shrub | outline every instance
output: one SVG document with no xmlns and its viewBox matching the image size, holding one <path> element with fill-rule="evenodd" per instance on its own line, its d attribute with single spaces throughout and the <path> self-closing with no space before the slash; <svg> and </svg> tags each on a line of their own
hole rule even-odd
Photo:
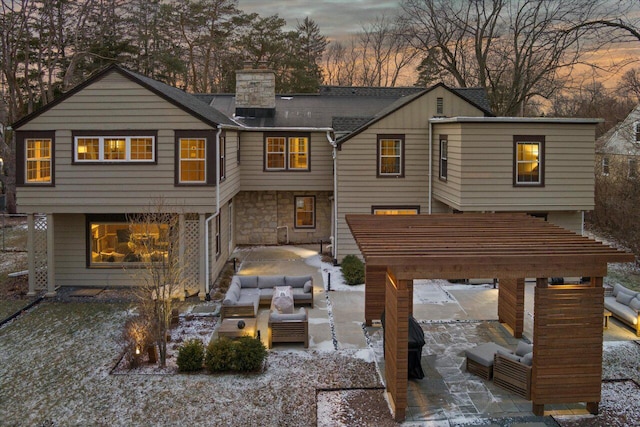
<svg viewBox="0 0 640 427">
<path fill-rule="evenodd" d="M 358 285 L 364 283 L 365 279 L 365 274 L 364 265 L 358 257 L 354 255 L 346 255 L 341 264 L 342 273 L 345 280 L 348 285 Z"/>
<path fill-rule="evenodd" d="M 187 341 L 186 341 L 184 345 L 180 346 L 176 362 L 178 367 L 178 370 L 182 372 L 194 372 L 202 369 L 204 356 L 204 345 L 200 339 L 192 339 Z"/>
<path fill-rule="evenodd" d="M 204 364 L 207 369 L 212 373 L 229 371 L 247 372 L 260 370 L 267 355 L 267 350 L 263 343 L 257 339 L 249 337 L 242 337 L 234 341 L 225 338 L 221 338 L 217 340 L 212 340 L 207 347 Z"/>
<path fill-rule="evenodd" d="M 255 339 L 250 337 L 245 336 L 240 338 L 234 343 L 235 351 L 234 368 L 238 371 L 245 372 L 256 371 L 261 368 L 267 355 L 267 351 L 265 346 L 259 339 Z"/>
<path fill-rule="evenodd" d="M 207 370 L 213 373 L 231 370 L 234 356 L 233 342 L 225 337 L 215 340 L 211 340 L 207 347 L 204 363 Z"/>
</svg>

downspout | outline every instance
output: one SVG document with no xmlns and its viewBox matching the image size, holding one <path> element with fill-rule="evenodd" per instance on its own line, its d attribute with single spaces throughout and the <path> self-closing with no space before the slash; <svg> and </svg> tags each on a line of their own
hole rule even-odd
<svg viewBox="0 0 640 427">
<path fill-rule="evenodd" d="M 209 226 L 212 219 L 219 215 L 220 211 L 220 157 L 219 153 L 220 143 L 220 137 L 222 130 L 221 125 L 218 125 L 215 139 L 216 165 L 215 171 L 216 175 L 216 212 L 205 219 L 205 283 L 206 295 L 209 295 L 210 291 L 210 265 Z"/>
<path fill-rule="evenodd" d="M 428 152 L 429 163 L 428 168 L 428 214 L 431 215 L 432 213 L 432 170 L 433 152 L 432 147 L 433 143 L 432 139 L 433 131 L 433 124 L 431 120 L 429 120 L 428 131 L 428 143 L 429 147 Z"/>
<path fill-rule="evenodd" d="M 337 145 L 336 141 L 332 137 L 332 131 L 327 130 L 326 135 L 327 139 L 333 149 L 332 151 L 333 165 L 333 178 L 334 194 L 333 193 L 334 200 L 334 221 L 332 233 L 333 237 L 331 244 L 334 264 L 337 264 L 338 234 L 338 184 L 337 180 L 338 176 L 337 159 Z"/>
</svg>

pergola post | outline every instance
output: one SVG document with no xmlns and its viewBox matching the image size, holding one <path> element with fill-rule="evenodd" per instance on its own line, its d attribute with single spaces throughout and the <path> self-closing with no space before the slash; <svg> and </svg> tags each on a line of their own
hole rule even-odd
<svg viewBox="0 0 640 427">
<path fill-rule="evenodd" d="M 524 279 L 505 278 L 499 280 L 498 313 L 498 320 L 510 328 L 515 338 L 521 338 L 523 333 L 524 325 L 524 317 L 525 283 Z"/>
<path fill-rule="evenodd" d="M 544 404 L 585 402 L 589 412 L 597 415 L 601 392 L 602 356 L 603 335 L 602 327 L 604 304 L 602 277 L 593 278 L 590 286 L 578 285 L 565 285 L 549 286 L 546 278 L 536 279 L 535 299 L 534 303 L 536 311 L 534 318 L 534 347 L 532 371 L 532 412 L 537 415 L 544 415 Z"/>
<path fill-rule="evenodd" d="M 386 268 L 383 266 L 372 266 L 366 263 L 365 274 L 365 308 L 364 313 L 365 319 L 365 323 L 368 327 L 372 325 L 373 320 L 380 320 L 382 313 L 385 309 Z"/>
<path fill-rule="evenodd" d="M 411 297 L 408 280 L 396 280 L 392 272 L 386 271 L 386 288 L 385 319 L 384 338 L 385 354 L 385 376 L 387 390 L 396 421 L 403 421 L 406 415 L 408 388 L 408 337 L 409 315 L 409 301 Z"/>
</svg>

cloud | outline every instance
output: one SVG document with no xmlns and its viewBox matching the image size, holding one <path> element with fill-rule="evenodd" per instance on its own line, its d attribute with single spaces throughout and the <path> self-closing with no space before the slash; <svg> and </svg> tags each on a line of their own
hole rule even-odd
<svg viewBox="0 0 640 427">
<path fill-rule="evenodd" d="M 239 9 L 247 13 L 255 12 L 264 17 L 276 14 L 287 21 L 288 27 L 293 28 L 307 16 L 317 23 L 320 28 L 321 33 L 331 39 L 340 39 L 360 31 L 362 26 L 380 16 L 384 15 L 388 17 L 394 16 L 400 9 L 399 1 L 381 0 L 330 0 L 326 1 L 310 0 L 276 0 L 268 2 L 261 0 L 239 0 Z"/>
</svg>

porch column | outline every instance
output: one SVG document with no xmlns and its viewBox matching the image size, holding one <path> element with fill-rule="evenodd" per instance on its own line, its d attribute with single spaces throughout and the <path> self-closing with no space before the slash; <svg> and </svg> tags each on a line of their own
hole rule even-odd
<svg viewBox="0 0 640 427">
<path fill-rule="evenodd" d="M 499 279 L 498 314 L 499 321 L 509 328 L 515 338 L 521 338 L 524 326 L 524 317 L 525 279 L 511 279 Z"/>
<path fill-rule="evenodd" d="M 178 252 L 178 258 L 180 267 L 180 282 L 185 283 L 187 273 L 184 267 L 186 261 L 185 257 L 186 247 L 186 221 L 185 214 L 181 213 L 178 216 L 178 229 L 179 227 L 178 244 L 179 247 Z"/>
<path fill-rule="evenodd" d="M 54 230 L 55 229 L 54 222 L 54 214 L 47 214 L 46 242 L 47 250 L 47 290 L 46 297 L 52 297 L 56 295 L 55 255 Z"/>
<path fill-rule="evenodd" d="M 386 267 L 382 266 L 370 266 L 369 264 L 365 264 L 365 323 L 368 327 L 372 325 L 372 321 L 381 319 L 381 315 L 385 308 Z"/>
<path fill-rule="evenodd" d="M 406 416 L 408 385 L 408 341 L 410 281 L 406 280 L 396 280 L 392 272 L 387 269 L 386 276 L 386 291 L 384 341 L 385 359 L 385 374 L 387 389 L 395 420 L 399 422 L 403 421 Z"/>
<path fill-rule="evenodd" d="M 35 259 L 35 218 L 33 213 L 27 214 L 27 219 L 28 229 L 27 234 L 28 272 L 28 296 L 36 296 L 36 282 Z"/>
<path fill-rule="evenodd" d="M 207 232 L 205 214 L 201 213 L 199 215 L 199 227 L 198 240 L 199 244 L 198 269 L 199 297 L 201 301 L 205 301 L 206 285 L 206 266 L 207 264 L 205 260 L 206 254 L 207 254 L 205 236 Z"/>
</svg>

